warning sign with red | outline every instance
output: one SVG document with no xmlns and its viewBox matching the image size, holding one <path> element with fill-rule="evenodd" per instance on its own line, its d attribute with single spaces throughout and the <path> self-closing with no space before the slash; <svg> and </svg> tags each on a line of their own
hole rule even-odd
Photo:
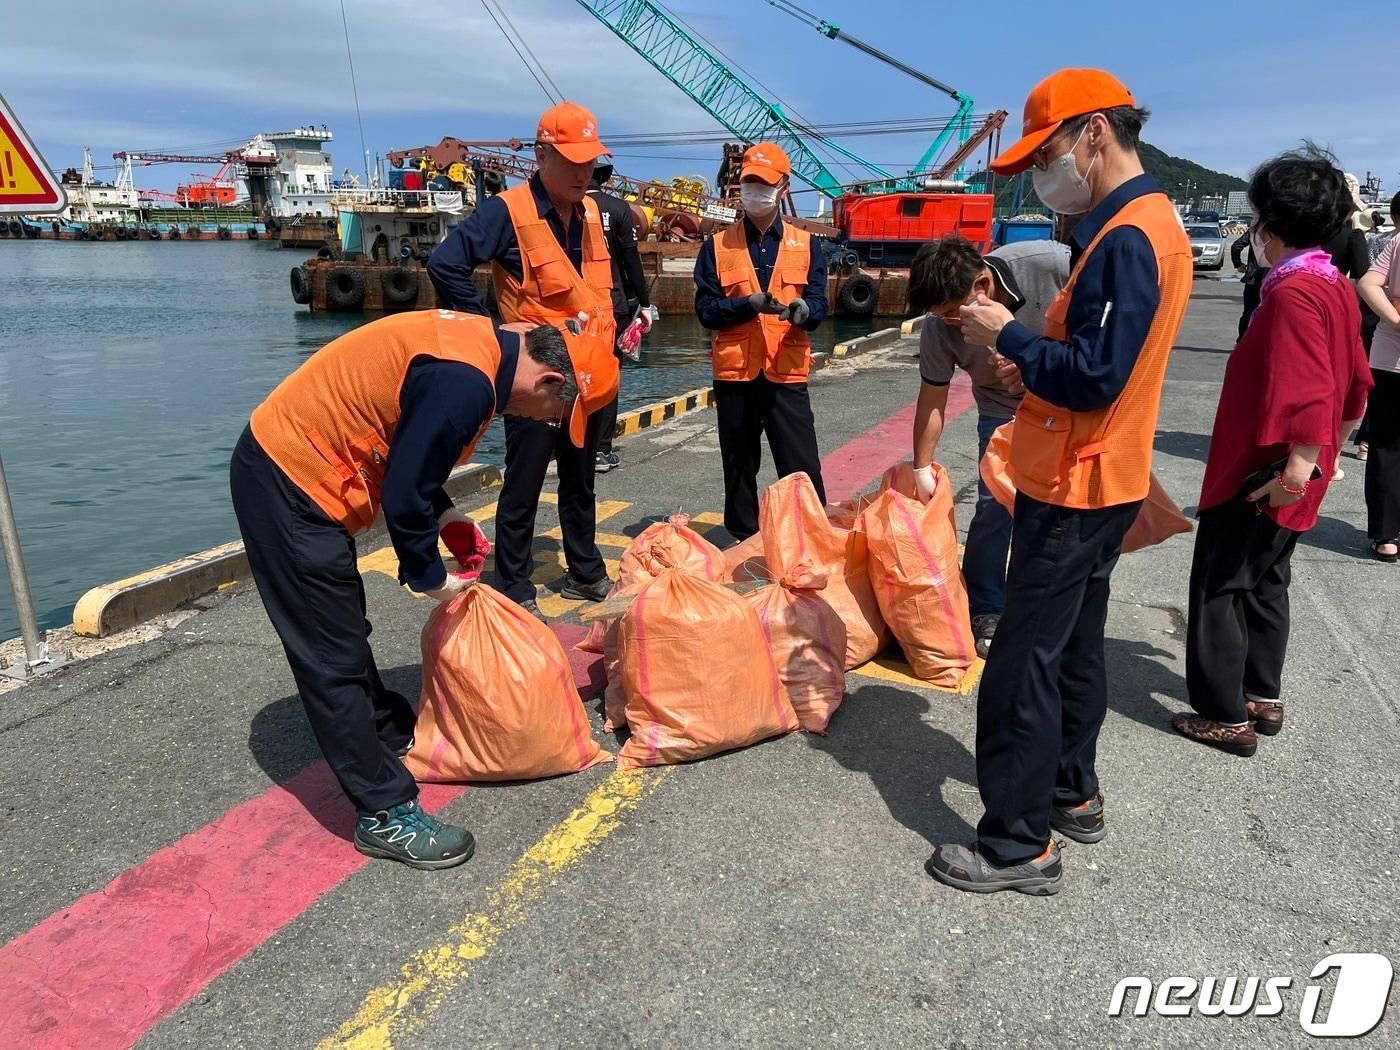
<svg viewBox="0 0 1400 1050">
<path fill-rule="evenodd" d="M 45 161 L 4 98 L 0 95 L 0 213 L 46 213 L 60 211 L 66 206 L 66 196 Z"/>
</svg>

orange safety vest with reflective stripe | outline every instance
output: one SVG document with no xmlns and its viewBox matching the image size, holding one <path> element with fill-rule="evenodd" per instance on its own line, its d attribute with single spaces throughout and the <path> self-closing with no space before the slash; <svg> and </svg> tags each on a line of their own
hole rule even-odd
<svg viewBox="0 0 1400 1050">
<path fill-rule="evenodd" d="M 754 380 L 761 372 L 775 383 L 805 383 L 811 363 L 809 338 L 804 330 L 769 314 L 760 314 L 753 321 L 712 332 L 712 358 L 713 378 L 718 381 Z M 744 222 L 740 221 L 712 238 L 718 278 L 725 295 L 733 298 L 763 292 L 747 244 Z M 786 222 L 767 291 L 784 304 L 802 296 L 808 280 L 811 255 L 810 234 Z"/>
<path fill-rule="evenodd" d="M 1186 310 L 1191 291 L 1193 267 L 1190 244 L 1166 195 L 1155 191 L 1132 200 L 1105 224 L 1080 258 L 1068 282 L 1047 310 L 1044 336 L 1066 342 L 1066 316 L 1075 285 L 1086 261 L 1109 231 L 1122 226 L 1135 226 L 1147 236 L 1157 258 L 1159 305 L 1131 375 L 1119 397 L 1105 408 L 1082 412 L 1070 411 L 1027 392 L 1016 414 L 1010 458 L 1017 489 L 1042 502 L 1079 509 L 1091 509 L 1118 505 L 1144 499 L 1149 491 L 1154 438 L 1162 385 L 1169 355 Z"/>
<path fill-rule="evenodd" d="M 409 312 L 390 316 L 353 330 L 325 345 L 285 379 L 251 415 L 253 435 L 272 461 L 332 519 L 342 524 L 351 535 L 371 526 L 378 511 L 381 485 L 400 412 L 400 393 L 413 359 L 423 356 L 464 363 L 481 371 L 494 390 L 501 361 L 500 346 L 490 317 L 442 310 Z M 491 420 L 489 415 L 458 461 L 466 462 Z"/>
<path fill-rule="evenodd" d="M 539 215 L 536 199 L 529 183 L 521 183 L 498 194 L 507 206 L 519 247 L 522 277 L 518 282 L 498 261 L 492 261 L 492 276 L 499 310 L 505 322 L 531 322 L 559 326 L 582 312 L 596 322 L 596 331 L 612 345 L 616 327 L 611 308 L 612 273 L 610 256 L 596 201 L 586 197 L 582 203 L 585 215 L 582 245 L 582 272 L 576 270 L 546 219 Z"/>
</svg>

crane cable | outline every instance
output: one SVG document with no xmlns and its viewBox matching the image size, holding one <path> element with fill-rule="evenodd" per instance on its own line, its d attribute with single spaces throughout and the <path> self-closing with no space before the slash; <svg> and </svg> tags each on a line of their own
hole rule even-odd
<svg viewBox="0 0 1400 1050">
<path fill-rule="evenodd" d="M 354 101 L 360 140 L 366 180 L 366 186 L 370 181 L 368 165 L 369 159 L 364 132 L 354 68 L 344 0 L 340 0 L 340 7 L 347 52 L 347 58 L 352 85 L 352 94 Z"/>
<path fill-rule="evenodd" d="M 543 65 L 535 55 L 503 9 L 487 0 L 481 0 L 482 6 L 505 38 L 507 42 L 550 102 L 554 104 L 563 101 L 563 96 Z M 502 19 L 510 28 L 510 33 L 502 24 Z M 519 39 L 519 47 L 513 38 L 512 33 Z M 530 55 L 527 61 L 526 54 Z"/>
</svg>

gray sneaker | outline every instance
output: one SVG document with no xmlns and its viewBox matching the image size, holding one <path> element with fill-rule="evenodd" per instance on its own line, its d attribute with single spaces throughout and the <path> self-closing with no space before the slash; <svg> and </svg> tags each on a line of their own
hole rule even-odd
<svg viewBox="0 0 1400 1050">
<path fill-rule="evenodd" d="M 566 573 L 560 593 L 564 598 L 594 602 L 602 602 L 610 595 L 614 583 L 606 575 L 599 580 L 589 583 L 580 582 L 572 573 Z"/>
<path fill-rule="evenodd" d="M 522 608 L 536 618 L 542 621 L 546 620 L 546 618 L 540 609 L 535 599 L 531 598 L 519 603 Z"/>
<path fill-rule="evenodd" d="M 436 870 L 457 866 L 470 859 L 475 849 L 474 836 L 465 829 L 441 823 L 421 809 L 415 799 L 376 813 L 360 812 L 354 834 L 354 845 L 359 852 L 371 857 L 394 860 L 412 867 L 427 870 Z"/>
<path fill-rule="evenodd" d="M 971 622 L 976 651 L 980 657 L 986 658 L 1001 618 L 999 614 L 981 614 L 972 617 Z"/>
<path fill-rule="evenodd" d="M 1052 841 L 1042 855 L 1031 861 L 1006 867 L 994 866 L 978 852 L 976 845 L 966 846 L 946 844 L 938 846 L 925 866 L 925 870 L 936 880 L 963 891 L 981 893 L 1012 890 L 1031 895 L 1054 895 L 1062 887 L 1063 875 L 1059 844 Z"/>
<path fill-rule="evenodd" d="M 1051 829 L 1081 843 L 1092 844 L 1101 841 L 1106 835 L 1103 792 L 1090 799 L 1073 807 L 1052 806 L 1050 817 Z"/>
</svg>

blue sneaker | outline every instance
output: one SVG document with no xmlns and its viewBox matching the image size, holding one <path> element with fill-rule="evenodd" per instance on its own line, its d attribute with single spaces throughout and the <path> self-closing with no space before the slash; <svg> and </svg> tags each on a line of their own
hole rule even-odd
<svg viewBox="0 0 1400 1050">
<path fill-rule="evenodd" d="M 354 836 L 354 847 L 366 856 L 397 861 L 418 869 L 433 870 L 453 867 L 470 860 L 475 848 L 474 836 L 465 829 L 441 823 L 421 809 L 415 798 L 387 810 L 374 813 L 360 813 Z"/>
</svg>

